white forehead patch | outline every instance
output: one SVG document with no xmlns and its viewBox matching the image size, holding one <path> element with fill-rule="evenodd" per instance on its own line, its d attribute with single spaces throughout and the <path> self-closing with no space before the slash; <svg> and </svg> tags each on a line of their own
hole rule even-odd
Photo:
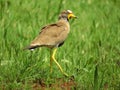
<svg viewBox="0 0 120 90">
<path fill-rule="evenodd" d="M 70 13 L 72 13 L 72 11 L 70 10 L 66 10 Z"/>
</svg>

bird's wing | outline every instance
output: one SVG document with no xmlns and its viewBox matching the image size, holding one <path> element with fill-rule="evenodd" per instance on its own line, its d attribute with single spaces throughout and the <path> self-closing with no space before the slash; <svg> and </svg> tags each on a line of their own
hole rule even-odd
<svg viewBox="0 0 120 90">
<path fill-rule="evenodd" d="M 55 46 L 61 44 L 63 41 L 64 43 L 64 39 L 65 40 L 67 36 L 69 31 L 67 26 L 64 24 L 60 22 L 58 23 L 49 25 L 42 28 L 41 31 L 37 37 L 31 42 L 31 46 L 34 46 L 32 45 L 37 46 Z"/>
</svg>

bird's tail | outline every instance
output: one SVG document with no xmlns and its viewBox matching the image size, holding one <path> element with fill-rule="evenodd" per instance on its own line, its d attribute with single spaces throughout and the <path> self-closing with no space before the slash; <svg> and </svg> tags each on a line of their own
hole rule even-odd
<svg viewBox="0 0 120 90">
<path fill-rule="evenodd" d="M 40 46 L 37 45 L 35 46 L 28 46 L 23 49 L 24 50 L 32 50 Z"/>
</svg>

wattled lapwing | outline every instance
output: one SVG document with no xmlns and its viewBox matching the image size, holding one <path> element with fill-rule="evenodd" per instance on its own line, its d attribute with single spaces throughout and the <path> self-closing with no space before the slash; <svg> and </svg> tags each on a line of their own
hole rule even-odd
<svg viewBox="0 0 120 90">
<path fill-rule="evenodd" d="M 41 30 L 38 36 L 31 42 L 29 46 L 24 49 L 29 49 L 29 50 L 41 47 L 46 47 L 50 48 L 50 69 L 52 73 L 52 61 L 54 61 L 57 65 L 62 73 L 66 76 L 68 76 L 63 70 L 61 66 L 59 64 L 55 58 L 56 51 L 58 47 L 62 46 L 68 35 L 70 30 L 69 20 L 72 18 L 76 18 L 76 17 L 71 10 L 66 10 L 62 12 L 61 12 L 58 18 L 58 21 L 56 23 L 44 26 Z"/>
</svg>

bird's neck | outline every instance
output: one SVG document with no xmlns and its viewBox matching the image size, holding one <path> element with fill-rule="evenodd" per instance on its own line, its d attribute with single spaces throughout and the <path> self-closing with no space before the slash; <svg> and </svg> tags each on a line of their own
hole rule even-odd
<svg viewBox="0 0 120 90">
<path fill-rule="evenodd" d="M 69 21 L 66 17 L 63 17 L 59 18 L 59 20 L 63 20 L 67 22 L 69 22 Z"/>
<path fill-rule="evenodd" d="M 58 22 L 62 24 L 60 25 L 62 25 L 68 28 L 69 31 L 70 27 L 68 20 L 65 18 L 61 18 L 61 20 L 60 18 Z"/>
</svg>

